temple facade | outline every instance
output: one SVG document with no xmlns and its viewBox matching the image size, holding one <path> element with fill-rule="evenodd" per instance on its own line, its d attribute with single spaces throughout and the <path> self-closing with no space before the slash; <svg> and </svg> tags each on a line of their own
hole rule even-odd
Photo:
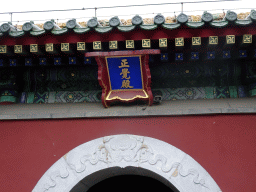
<svg viewBox="0 0 256 192">
<path fill-rule="evenodd" d="M 135 175 L 154 178 L 175 192 L 198 192 L 253 191 L 256 187 L 255 181 L 256 137 L 255 125 L 256 101 L 256 49 L 255 44 L 256 26 L 256 11 L 253 10 L 240 20 L 234 11 L 229 11 L 220 19 L 208 12 L 196 19 L 183 13 L 171 20 L 158 13 L 152 20 L 144 20 L 138 15 L 134 16 L 129 23 L 114 17 L 107 21 L 98 21 L 96 16 L 85 23 L 78 23 L 74 18 L 61 27 L 52 20 L 45 22 L 43 26 L 37 25 L 31 21 L 23 24 L 22 28 L 18 28 L 10 23 L 5 23 L 0 26 L 0 98 L 1 172 L 0 179 L 3 191 L 64 192 L 80 192 L 89 190 L 98 183 L 114 176 Z"/>
</svg>

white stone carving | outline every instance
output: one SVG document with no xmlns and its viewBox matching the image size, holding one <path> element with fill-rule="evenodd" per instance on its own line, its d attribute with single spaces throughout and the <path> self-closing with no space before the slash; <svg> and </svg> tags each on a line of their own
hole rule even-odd
<svg viewBox="0 0 256 192">
<path fill-rule="evenodd" d="M 95 172 L 106 168 L 119 166 L 120 167 L 132 166 L 147 169 L 160 175 L 168 180 L 181 192 L 185 191 L 200 192 L 210 191 L 215 192 L 221 192 L 218 186 L 206 171 L 193 159 L 188 155 L 173 146 L 162 141 L 147 137 L 131 135 L 114 135 L 94 140 L 81 145 L 72 150 L 52 166 L 41 178 L 33 190 L 33 192 L 67 192 L 73 188 L 79 181 L 88 175 Z"/>
</svg>

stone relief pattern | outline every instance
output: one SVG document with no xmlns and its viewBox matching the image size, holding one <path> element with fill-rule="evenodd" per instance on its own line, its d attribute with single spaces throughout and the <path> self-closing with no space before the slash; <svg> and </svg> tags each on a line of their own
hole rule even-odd
<svg viewBox="0 0 256 192">
<path fill-rule="evenodd" d="M 116 136 L 109 136 L 103 138 L 103 143 L 96 147 L 95 151 L 91 154 L 87 154 L 81 157 L 79 165 L 75 165 L 72 161 L 72 155 L 70 159 L 68 154 L 65 155 L 64 158 L 67 164 L 67 166 L 63 172 L 59 171 L 56 171 L 50 174 L 50 183 L 45 183 L 44 187 L 43 192 L 48 191 L 48 189 L 53 188 L 57 185 L 56 180 L 57 177 L 64 179 L 69 176 L 69 171 L 74 171 L 77 173 L 81 173 L 85 171 L 86 167 L 85 163 L 88 162 L 92 165 L 96 165 L 98 162 L 102 162 L 108 164 L 121 162 L 122 160 L 126 162 L 148 163 L 151 165 L 155 165 L 159 160 L 161 163 L 161 170 L 165 173 L 170 173 L 170 177 L 175 177 L 179 175 L 182 177 L 186 177 L 193 174 L 193 183 L 200 185 L 206 188 L 210 191 L 213 191 L 207 187 L 204 179 L 199 179 L 199 172 L 195 169 L 190 169 L 187 171 L 183 169 L 183 165 L 178 162 L 173 163 L 171 166 L 167 166 L 167 159 L 164 155 L 160 154 L 155 154 L 152 148 L 144 143 L 144 137 L 140 136 L 126 135 L 120 135 Z"/>
<path fill-rule="evenodd" d="M 52 172 L 50 178 L 49 178 L 51 183 L 46 183 L 44 186 L 44 187 L 42 191 L 45 192 L 49 190 L 50 188 L 54 188 L 57 184 L 56 179 L 57 181 L 57 177 L 61 177 L 59 178 L 65 179 L 69 176 L 69 172 L 66 166 L 65 168 L 63 168 L 60 172 L 60 170 Z"/>
</svg>

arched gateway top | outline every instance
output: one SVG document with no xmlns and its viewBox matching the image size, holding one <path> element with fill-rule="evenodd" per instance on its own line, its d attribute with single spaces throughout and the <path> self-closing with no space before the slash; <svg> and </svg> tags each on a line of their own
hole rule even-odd
<svg viewBox="0 0 256 192">
<path fill-rule="evenodd" d="M 93 140 L 83 144 L 75 148 L 69 152 L 52 165 L 41 178 L 33 190 L 33 192 L 68 192 L 81 180 L 91 174 L 104 169 L 114 167 L 140 167 L 156 173 L 166 179 L 181 192 L 222 192 L 213 179 L 201 165 L 196 162 L 193 158 L 175 147 L 162 141 L 152 138 L 142 136 L 130 135 L 114 135 Z"/>
</svg>

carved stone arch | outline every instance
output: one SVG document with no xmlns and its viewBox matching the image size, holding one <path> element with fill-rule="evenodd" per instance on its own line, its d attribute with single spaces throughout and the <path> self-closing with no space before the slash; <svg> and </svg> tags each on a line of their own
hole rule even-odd
<svg viewBox="0 0 256 192">
<path fill-rule="evenodd" d="M 114 135 L 100 138 L 87 142 L 75 148 L 69 152 L 52 165 L 41 178 L 33 190 L 33 192 L 68 192 L 84 178 L 94 173 L 105 169 L 117 167 L 125 168 L 127 167 L 140 168 L 151 171 L 167 180 L 180 192 L 221 192 L 221 190 L 213 179 L 202 166 L 195 161 L 192 157 L 173 146 L 165 142 L 152 138 L 142 136 L 130 135 Z"/>
</svg>

